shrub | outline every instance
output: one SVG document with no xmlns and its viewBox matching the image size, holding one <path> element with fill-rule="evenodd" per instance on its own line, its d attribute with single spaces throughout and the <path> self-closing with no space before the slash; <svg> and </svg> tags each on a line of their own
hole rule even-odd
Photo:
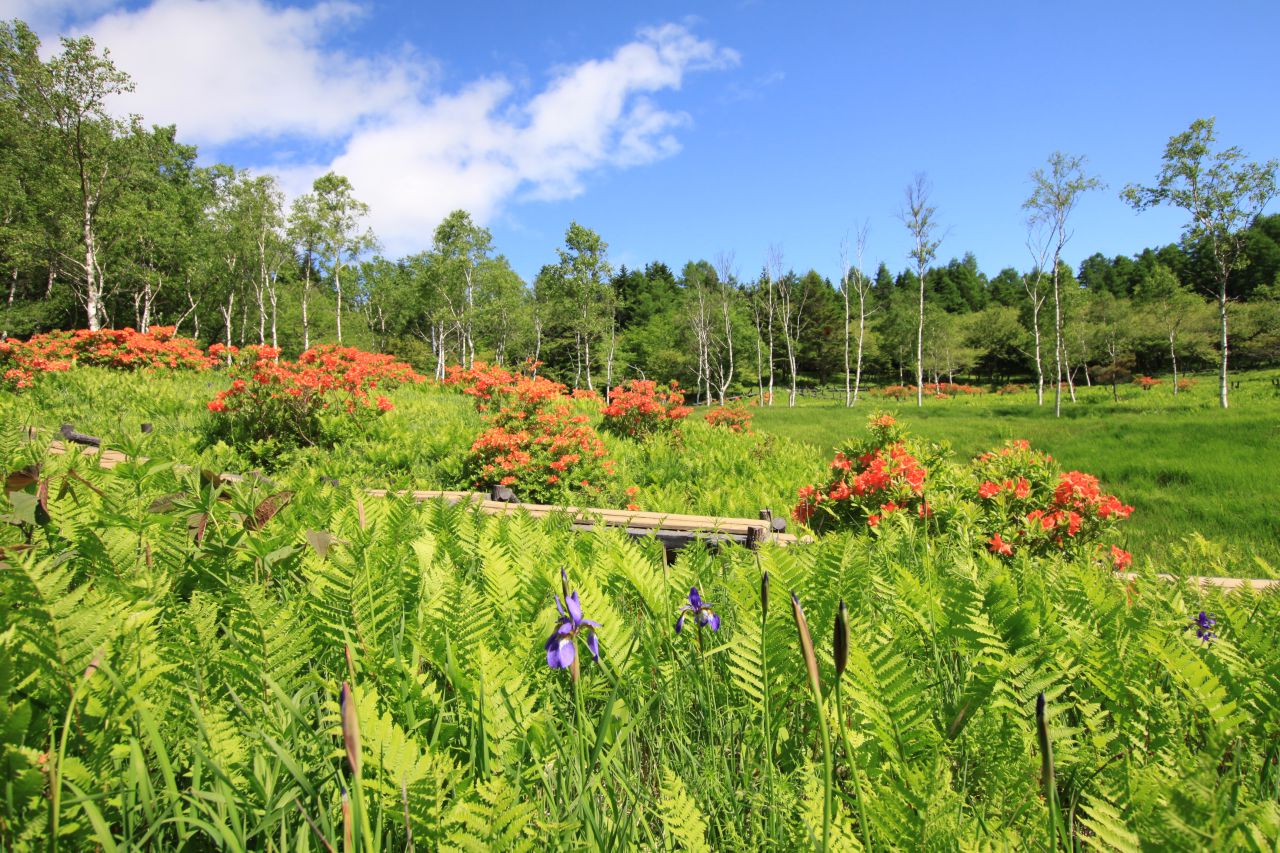
<svg viewBox="0 0 1280 853">
<path fill-rule="evenodd" d="M 937 398 L 947 398 L 959 395 L 971 396 L 985 394 L 986 390 L 978 386 L 949 382 L 924 383 L 923 390 L 925 396 Z M 901 400 L 916 396 L 917 390 L 916 384 L 910 385 L 891 385 L 872 391 L 888 398 Z"/>
<path fill-rule="evenodd" d="M 946 463 L 939 452 L 907 437 L 889 414 L 877 414 L 869 421 L 870 438 L 837 451 L 826 483 L 801 487 L 793 517 L 815 529 L 877 527 L 886 516 L 902 513 L 919 525 L 943 508 L 946 516 L 964 516 L 966 522 L 957 526 L 957 535 L 966 536 L 977 530 L 986 550 L 1004 557 L 1023 551 L 1038 557 L 1056 553 L 1075 555 L 1104 553 L 1118 569 L 1128 565 L 1131 556 L 1114 545 L 1108 554 L 1103 541 L 1112 538 L 1116 522 L 1128 518 L 1134 509 L 1101 489 L 1097 477 L 1078 471 L 1062 471 L 1049 455 L 1033 450 L 1026 441 L 1016 440 L 974 459 L 965 471 Z M 940 533 L 948 532 L 941 519 L 932 526 Z"/>
<path fill-rule="evenodd" d="M 914 386 L 897 385 L 889 385 L 875 391 L 874 393 L 879 393 L 880 395 L 894 399 L 902 400 L 914 394 L 915 390 Z"/>
<path fill-rule="evenodd" d="M 868 421 L 869 439 L 848 443 L 834 455 L 828 480 L 820 485 L 806 485 L 798 491 L 800 500 L 793 512 L 795 519 L 816 529 L 847 528 L 863 525 L 874 528 L 887 516 L 904 511 L 924 520 L 932 510 L 924 497 L 924 488 L 929 472 L 919 459 L 930 454 L 914 442 L 908 441 L 892 416 L 886 413 L 876 413 Z"/>
<path fill-rule="evenodd" d="M 674 381 L 665 389 L 660 388 L 656 382 L 651 380 L 632 380 L 612 389 L 609 396 L 609 404 L 603 408 L 603 429 L 620 436 L 641 439 L 658 434 L 671 432 L 677 423 L 690 413 L 691 408 L 683 405 L 684 395 Z"/>
<path fill-rule="evenodd" d="M 567 503 L 572 495 L 601 497 L 615 469 L 601 438 L 588 423 L 588 415 L 574 413 L 571 401 L 592 400 L 592 396 L 577 393 L 568 397 L 565 386 L 532 373 L 538 364 L 530 362 L 515 372 L 478 362 L 469 368 L 450 367 L 444 382 L 475 398 L 477 409 L 486 414 L 487 427 L 472 444 L 463 466 L 463 473 L 472 487 L 484 490 L 496 485 L 509 486 L 521 501 L 548 503 Z"/>
<path fill-rule="evenodd" d="M 519 427 L 494 416 L 490 425 L 473 443 L 464 465 L 464 472 L 473 487 L 483 490 L 498 485 L 509 486 L 521 501 L 540 503 L 566 503 L 573 494 L 591 497 L 603 496 L 615 470 L 600 437 L 588 423 L 586 415 L 573 415 L 567 404 L 561 404 L 539 412 Z"/>
<path fill-rule="evenodd" d="M 1137 377 L 1133 380 L 1134 384 L 1138 384 L 1145 392 L 1156 386 L 1162 384 L 1162 380 L 1149 376 L 1143 375 Z"/>
<path fill-rule="evenodd" d="M 39 377 L 47 373 L 65 371 L 72 366 L 70 361 L 48 358 L 35 354 L 22 341 L 0 341 L 0 390 L 19 391 L 32 387 Z"/>
<path fill-rule="evenodd" d="M 209 367 L 214 361 L 193 340 L 174 337 L 174 327 L 155 326 L 143 334 L 132 329 L 55 331 L 33 336 L 26 341 L 0 341 L 0 388 L 19 390 L 31 387 L 39 376 L 46 373 L 64 371 L 78 365 L 98 366 L 119 370 L 158 369 L 167 370 L 197 370 Z"/>
<path fill-rule="evenodd" d="M 332 376 L 339 377 L 342 383 L 353 388 L 393 388 L 406 383 L 421 383 L 425 378 L 415 373 L 411 366 L 387 354 L 366 352 L 350 347 L 338 345 L 318 345 L 300 354 L 297 364 L 310 369 L 319 369 Z"/>
<path fill-rule="evenodd" d="M 365 353 L 351 348 L 324 347 L 306 351 L 297 362 L 279 361 L 279 350 L 269 347 L 246 347 L 238 351 L 229 371 L 231 386 L 214 397 L 206 406 L 215 415 L 211 436 L 228 442 L 268 465 L 276 453 L 298 446 L 332 446 L 342 435 L 393 408 L 389 398 L 377 392 L 408 382 L 423 381 L 406 365 L 382 354 Z"/>
<path fill-rule="evenodd" d="M 1176 387 L 1179 392 L 1187 392 L 1196 384 L 1196 380 L 1192 378 L 1184 377 L 1177 380 Z"/>
<path fill-rule="evenodd" d="M 950 397 L 958 395 L 964 395 L 969 396 L 985 394 L 985 389 L 977 386 L 950 382 L 943 383 L 931 383 L 925 385 L 925 393 L 937 397 Z"/>
<path fill-rule="evenodd" d="M 1113 533 L 1114 523 L 1130 516 L 1134 507 L 1123 504 L 1116 496 L 1103 493 L 1095 476 L 1077 471 L 1064 472 L 1055 465 L 1051 456 L 1032 449 L 1025 440 L 1014 440 L 995 451 L 982 454 L 971 464 L 973 496 L 980 508 L 978 523 L 981 530 L 990 534 L 989 549 L 1006 556 L 1023 549 L 1039 555 L 1055 552 L 1079 553 L 1095 549 L 1099 540 Z"/>
<path fill-rule="evenodd" d="M 743 433 L 750 432 L 752 413 L 744 406 L 720 406 L 708 410 L 705 415 L 705 420 L 709 425 L 727 430 L 736 433 Z"/>
</svg>

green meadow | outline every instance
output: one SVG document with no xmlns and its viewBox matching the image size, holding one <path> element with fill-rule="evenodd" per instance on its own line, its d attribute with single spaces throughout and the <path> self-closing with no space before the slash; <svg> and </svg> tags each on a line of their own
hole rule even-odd
<svg viewBox="0 0 1280 853">
<path fill-rule="evenodd" d="M 1051 397 L 1036 407 L 1034 392 L 925 400 L 924 408 L 870 393 L 849 409 L 838 400 L 801 397 L 798 407 L 753 407 L 755 436 L 730 439 L 704 428 L 697 409 L 685 424 L 683 444 L 655 443 L 639 445 L 605 436 L 619 466 L 619 484 L 639 486 L 644 509 L 752 516 L 761 508 L 790 511 L 798 487 L 821 477 L 836 445 L 863 432 L 868 413 L 882 409 L 893 412 L 914 434 L 947 445 L 961 461 L 1015 438 L 1025 438 L 1069 468 L 1092 473 L 1136 511 L 1121 528 L 1125 545 L 1138 559 L 1198 573 L 1272 576 L 1280 565 L 1280 479 L 1271 473 L 1280 470 L 1280 393 L 1273 384 L 1280 371 L 1240 374 L 1228 411 L 1218 409 L 1213 376 L 1199 376 L 1191 389 L 1174 396 L 1167 382 L 1146 392 L 1131 384 L 1118 387 L 1115 401 L 1110 387 L 1080 387 L 1074 404 L 1064 397 L 1061 418 L 1054 417 Z M 55 431 L 63 422 L 124 448 L 136 444 L 149 455 L 194 462 L 216 470 L 245 471 L 263 468 L 263 461 L 232 447 L 205 441 L 209 415 L 203 404 L 225 383 L 215 374 L 175 374 L 146 377 L 82 368 L 21 396 L 0 398 L 3 423 Z M 462 488 L 461 457 L 483 424 L 468 399 L 425 385 L 395 391 L 396 412 L 332 450 L 304 448 L 270 460 L 274 473 L 296 485 L 324 477 L 395 487 Z M 154 433 L 143 438 L 141 424 L 153 423 Z"/>
<path fill-rule="evenodd" d="M 777 406 L 756 409 L 756 429 L 805 444 L 827 454 L 848 435 L 857 433 L 871 409 L 890 410 L 915 433 L 933 441 L 949 443 L 956 455 L 967 459 L 1013 438 L 1022 438 L 1057 458 L 1064 467 L 1092 473 L 1136 510 L 1125 526 L 1126 543 L 1136 556 L 1149 558 L 1158 565 L 1187 540 L 1214 572 L 1226 565 L 1270 576 L 1280 564 L 1280 465 L 1280 392 L 1273 383 L 1278 372 L 1257 372 L 1238 376 L 1229 410 L 1218 408 L 1214 376 L 1200 376 L 1191 390 L 1173 395 L 1168 381 L 1146 392 L 1133 385 L 1118 386 L 1115 401 L 1110 386 L 1080 387 L 1074 404 L 1064 395 L 1061 417 L 1054 417 L 1051 389 L 1042 408 L 1035 405 L 1035 392 L 926 400 L 922 409 L 913 400 L 897 401 L 872 394 L 863 396 L 854 408 L 845 408 L 842 400 L 803 398 L 795 409 Z"/>
</svg>

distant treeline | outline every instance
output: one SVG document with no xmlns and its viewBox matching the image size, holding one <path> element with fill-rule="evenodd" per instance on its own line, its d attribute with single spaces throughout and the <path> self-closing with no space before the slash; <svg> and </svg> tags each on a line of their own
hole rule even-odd
<svg viewBox="0 0 1280 853">
<path fill-rule="evenodd" d="M 854 261 L 835 281 L 814 271 L 796 272 L 772 249 L 758 274 L 743 273 L 733 257 L 614 269 L 602 236 L 574 222 L 562 246 L 531 283 L 522 280 L 465 211 L 454 211 L 422 252 L 395 261 L 381 257 L 356 190 L 342 175 L 327 174 L 287 208 L 276 180 L 227 165 L 197 166 L 195 147 L 179 143 L 175 127 L 152 127 L 107 113 L 105 102 L 132 84 L 88 38 L 64 40 L 59 54 L 43 61 L 35 34 L 17 20 L 0 26 L 0 335 L 21 337 L 56 328 L 170 325 L 205 342 L 271 343 L 293 353 L 317 342 L 338 341 L 404 355 L 429 371 L 475 360 L 540 361 L 544 371 L 573 385 L 596 387 L 635 377 L 676 379 L 705 399 L 820 384 L 914 383 L 919 291 L 916 271 L 893 272 L 885 262 L 865 274 Z M 1133 257 L 1090 256 L 1076 271 L 1060 266 L 1063 352 L 1072 382 L 1126 381 L 1133 373 L 1204 367 L 1218 361 L 1213 256 L 1191 242 L 1145 250 Z M 1036 378 L 1036 338 L 1054 338 L 1053 316 L 1032 303 L 1048 271 L 1005 269 L 989 277 L 970 253 L 943 265 L 931 264 L 925 276 L 923 371 L 927 380 L 1001 384 Z M 1280 215 L 1259 217 L 1248 229 L 1242 262 L 1230 277 L 1233 364 L 1242 367 L 1280 363 Z"/>
</svg>

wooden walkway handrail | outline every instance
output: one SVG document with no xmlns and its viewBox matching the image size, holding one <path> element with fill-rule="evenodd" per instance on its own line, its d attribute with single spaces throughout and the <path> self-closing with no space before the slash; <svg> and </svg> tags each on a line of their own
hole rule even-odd
<svg viewBox="0 0 1280 853">
<path fill-rule="evenodd" d="M 450 490 L 391 491 L 384 489 L 364 489 L 366 494 L 373 497 L 408 496 L 419 503 L 439 499 L 451 504 L 465 502 L 490 515 L 506 515 L 524 513 L 536 518 L 569 514 L 574 529 L 587 530 L 598 525 L 621 529 L 636 537 L 652 536 L 659 539 L 669 551 L 678 549 L 694 541 L 703 541 L 714 546 L 729 541 L 753 548 L 766 541 L 785 547 L 801 540 L 779 528 L 785 526 L 774 520 L 707 516 L 528 503 L 492 499 L 484 493 Z M 100 466 L 111 469 L 129 459 L 121 452 L 86 442 L 80 450 L 82 455 L 96 457 Z M 54 439 L 48 447 L 49 454 L 58 455 L 72 452 L 66 443 Z M 243 475 L 225 473 L 219 475 L 224 481 L 239 482 L 246 479 Z"/>
<path fill-rule="evenodd" d="M 371 497 L 408 496 L 417 502 L 441 500 L 451 504 L 465 502 L 488 514 L 505 515 L 524 513 L 536 518 L 570 514 L 573 529 L 588 530 L 598 525 L 618 528 L 636 537 L 653 536 L 661 540 L 669 552 L 694 541 L 703 541 L 713 545 L 729 541 L 753 547 L 762 542 L 786 546 L 811 541 L 777 529 L 768 520 L 598 508 L 532 504 L 493 499 L 484 493 L 452 490 L 391 491 L 384 489 L 366 489 L 365 493 Z M 1167 582 L 1188 582 L 1202 588 L 1217 588 L 1225 590 L 1280 591 L 1280 579 L 1258 579 L 1203 576 L 1181 576 L 1158 572 L 1154 577 Z M 112 468 L 128 459 L 124 453 L 85 442 L 80 451 L 83 455 L 97 457 L 101 467 Z M 49 444 L 48 452 L 57 455 L 69 452 L 65 443 L 55 440 Z M 1117 579 L 1128 581 L 1140 580 L 1144 576 L 1135 572 L 1115 572 Z M 218 476 L 227 481 L 238 482 L 247 479 L 242 475 L 227 473 Z"/>
<path fill-rule="evenodd" d="M 1205 576 L 1192 575 L 1182 576 L 1166 573 L 1158 573 L 1153 576 L 1163 581 L 1174 582 L 1186 581 L 1203 588 L 1219 588 L 1227 590 L 1243 589 L 1260 591 L 1275 590 L 1280 590 L 1280 579 L 1258 579 Z M 1116 576 L 1122 580 L 1131 581 L 1141 579 L 1143 575 L 1133 572 L 1116 572 Z"/>
</svg>

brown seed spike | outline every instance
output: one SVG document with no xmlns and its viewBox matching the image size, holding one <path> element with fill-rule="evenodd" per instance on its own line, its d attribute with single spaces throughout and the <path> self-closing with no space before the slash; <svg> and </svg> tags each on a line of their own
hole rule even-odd
<svg viewBox="0 0 1280 853">
<path fill-rule="evenodd" d="M 1036 718 L 1037 735 L 1042 759 L 1042 779 L 1046 798 L 1051 797 L 1055 787 L 1054 770 L 1054 764 L 1051 742 L 1048 731 L 1046 707 L 1046 701 L 1043 691 L 1037 697 L 1035 714 Z"/>
<path fill-rule="evenodd" d="M 359 777 L 361 768 L 361 745 L 358 716 L 354 694 L 348 682 L 344 681 L 341 688 L 340 697 L 340 710 L 342 734 L 348 763 L 354 777 Z"/>
<path fill-rule="evenodd" d="M 821 696 L 821 690 L 818 665 L 808 625 L 798 598 L 793 590 L 791 597 L 793 616 L 797 626 L 802 651 L 811 687 L 816 698 Z"/>
<path fill-rule="evenodd" d="M 850 631 L 848 621 L 848 613 L 845 603 L 841 599 L 837 612 L 835 620 L 833 644 L 833 653 L 835 665 L 836 679 L 840 678 L 847 667 L 848 656 L 850 641 Z"/>
</svg>

